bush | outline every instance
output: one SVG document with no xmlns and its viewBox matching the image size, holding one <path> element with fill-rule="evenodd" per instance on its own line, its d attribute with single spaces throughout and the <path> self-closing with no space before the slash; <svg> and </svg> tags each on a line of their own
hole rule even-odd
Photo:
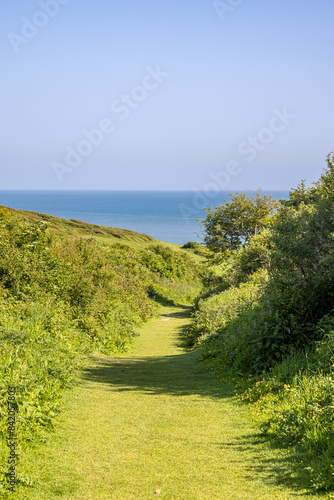
<svg viewBox="0 0 334 500">
<path fill-rule="evenodd" d="M 320 179 L 312 188 L 306 188 L 304 183 L 291 192 L 288 200 L 283 201 L 269 228 L 263 230 L 240 248 L 225 252 L 211 260 L 221 271 L 218 279 L 217 273 L 207 274 L 211 290 L 203 292 L 198 301 L 189 336 L 192 342 L 201 346 L 202 359 L 219 373 L 227 370 L 247 374 L 248 380 L 236 389 L 237 394 L 244 388 L 242 399 L 252 406 L 254 418 L 261 426 L 264 433 L 289 450 L 297 474 L 306 477 L 312 487 L 319 490 L 334 490 L 334 286 L 334 154 L 327 158 L 327 167 Z"/>
<path fill-rule="evenodd" d="M 202 245 L 198 242 L 190 241 L 188 242 L 181 247 L 184 249 L 196 249 L 202 247 Z"/>
<path fill-rule="evenodd" d="M 249 347 L 250 338 L 249 319 L 257 305 L 261 288 L 262 281 L 266 279 L 266 273 L 255 273 L 247 283 L 242 284 L 238 287 L 232 287 L 225 291 L 205 299 L 199 300 L 196 310 L 193 315 L 192 325 L 187 334 L 189 342 L 193 345 L 203 345 L 202 354 L 204 359 L 209 352 L 211 356 L 220 357 L 221 362 L 231 366 L 239 353 L 242 358 L 246 358 Z"/>
<path fill-rule="evenodd" d="M 101 245 L 90 239 L 69 238 L 65 240 L 49 236 L 48 225 L 11 215 L 8 210 L 0 208 L 0 341 L 2 356 L 0 362 L 0 417 L 6 416 L 8 386 L 15 386 L 18 409 L 19 452 L 33 442 L 43 440 L 53 427 L 55 419 L 61 410 L 61 396 L 63 388 L 71 386 L 77 371 L 82 365 L 82 357 L 92 352 L 111 354 L 127 351 L 136 335 L 135 329 L 156 312 L 156 303 L 153 291 L 174 303 L 183 303 L 191 300 L 200 291 L 200 277 L 199 268 L 188 255 L 160 246 L 151 246 L 147 251 L 135 250 L 125 245 Z M 6 436 L 6 418 L 0 418 L 0 439 L 3 443 Z M 8 452 L 7 446 L 3 446 L 0 457 L 2 461 Z M 0 490 L 4 488 L 5 475 L 1 475 Z"/>
<path fill-rule="evenodd" d="M 281 445 L 288 448 L 290 454 L 294 457 L 298 470 L 315 489 L 334 489 L 334 443 L 333 439 L 334 427 L 334 381 L 333 372 L 325 374 L 322 370 L 321 358 L 319 361 L 318 348 L 315 352 L 309 351 L 308 353 L 296 352 L 291 353 L 282 363 L 278 365 L 269 373 L 248 388 L 243 395 L 243 400 L 247 401 L 251 406 L 255 420 L 261 426 L 262 431 Z"/>
</svg>

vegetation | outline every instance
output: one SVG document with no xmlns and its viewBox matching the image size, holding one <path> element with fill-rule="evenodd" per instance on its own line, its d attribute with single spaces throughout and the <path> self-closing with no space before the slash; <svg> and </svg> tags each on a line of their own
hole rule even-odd
<svg viewBox="0 0 334 500">
<path fill-rule="evenodd" d="M 216 210 L 210 209 L 204 222 L 206 247 L 189 241 L 183 248 L 153 240 L 149 237 L 126 231 L 58 219 L 49 216 L 0 208 L 0 339 L 2 350 L 0 365 L 0 439 L 5 443 L 8 386 L 16 387 L 16 400 L 20 410 L 17 427 L 19 456 L 37 442 L 45 440 L 61 410 L 61 396 L 64 388 L 73 385 L 78 368 L 82 368 L 92 353 L 123 354 L 132 343 L 138 327 L 155 313 L 158 304 L 195 304 L 191 324 L 186 333 L 189 345 L 198 347 L 202 361 L 221 379 L 234 377 L 237 382 L 235 394 L 240 403 L 248 405 L 263 434 L 272 443 L 288 450 L 294 475 L 315 491 L 334 490 L 334 208 L 334 154 L 327 157 L 327 167 L 317 182 L 308 189 L 303 182 L 291 191 L 287 200 L 276 200 L 257 191 L 253 197 L 238 193 Z M 4 494 L 7 468 L 3 465 L 0 483 L 0 492 Z M 0 459 L 3 464 L 9 450 L 2 445 Z M 19 474 L 17 478 L 21 484 L 29 484 L 30 478 Z"/>
<path fill-rule="evenodd" d="M 259 192 L 253 201 L 245 195 L 238 195 L 215 211 L 211 210 L 205 222 L 207 243 L 213 252 L 209 261 L 211 268 L 205 275 L 206 288 L 196 302 L 192 325 L 187 334 L 190 344 L 202 347 L 202 359 L 219 372 L 238 373 L 243 379 L 241 386 L 237 389 L 240 399 L 250 403 L 264 431 L 282 445 L 290 447 L 299 474 L 304 475 L 315 489 L 334 489 L 334 413 L 334 182 L 334 155 L 327 157 L 327 167 L 318 182 L 308 189 L 303 181 L 298 188 L 291 191 L 288 199 L 276 203 L 267 198 L 260 199 Z M 260 218 L 249 217 L 252 206 L 256 215 L 256 206 L 265 207 Z"/>
<path fill-rule="evenodd" d="M 24 213 L 20 214 L 2 207 L 0 211 L 0 336 L 2 356 L 0 362 L 0 438 L 3 445 L 6 441 L 7 431 L 7 387 L 15 387 L 19 412 L 17 425 L 18 447 L 18 457 L 26 447 L 42 440 L 53 427 L 55 419 L 61 410 L 61 397 L 63 389 L 73 384 L 77 368 L 81 367 L 84 357 L 93 352 L 112 354 L 123 352 L 130 346 L 136 334 L 136 328 L 155 313 L 157 301 L 171 303 L 186 303 L 196 296 L 200 288 L 199 266 L 183 251 L 176 252 L 165 246 L 151 243 L 148 248 L 134 249 L 127 245 L 124 238 L 121 243 L 109 245 L 98 243 L 92 236 L 87 238 L 57 232 L 57 226 L 63 226 L 62 221 L 57 221 L 53 226 L 48 222 Z M 0 489 L 4 490 L 7 467 L 2 465 L 0 480 Z M 8 451 L 7 446 L 2 446 L 0 454 L 1 464 L 5 464 Z M 18 481 L 25 482 L 26 478 L 18 475 Z M 146 238 L 137 235 L 138 241 Z M 136 237 L 134 232 L 127 237 Z"/>
<path fill-rule="evenodd" d="M 205 209 L 208 213 L 205 220 L 201 223 L 205 229 L 205 236 L 204 240 L 207 247 L 214 252 L 223 252 L 227 250 L 235 250 L 246 244 L 263 229 L 270 226 L 272 222 L 272 216 L 278 203 L 269 195 L 261 196 L 260 191 L 257 191 L 254 197 L 249 197 L 244 193 L 230 194 L 231 199 L 215 209 L 209 208 Z"/>
<path fill-rule="evenodd" d="M 150 236 L 125 229 L 106 227 L 72 219 L 70 220 L 58 218 L 47 214 L 42 214 L 35 212 L 12 209 L 3 207 L 14 216 L 18 216 L 32 222 L 39 222 L 37 221 L 47 222 L 49 226 L 48 232 L 54 235 L 66 237 L 70 236 L 77 237 L 86 237 L 105 238 L 106 242 L 113 243 L 126 241 L 126 243 L 131 245 L 132 242 L 143 243 L 153 243 L 156 241 Z"/>
<path fill-rule="evenodd" d="M 296 498 L 296 490 L 291 491 L 291 481 L 284 481 L 284 465 L 289 459 L 288 455 L 268 449 L 265 442 L 259 442 L 258 434 L 249 421 L 250 410 L 245 406 L 241 412 L 233 397 L 233 386 L 226 382 L 219 382 L 214 374 L 200 365 L 197 352 L 184 349 L 180 344 L 182 340 L 180 333 L 189 322 L 190 307 L 165 306 L 160 309 L 160 316 L 151 319 L 140 328 L 140 336 L 127 354 L 110 357 L 98 355 L 84 371 L 80 383 L 73 389 L 65 393 L 65 408 L 56 432 L 45 443 L 25 454 L 19 468 L 26 472 L 32 486 L 17 488 L 16 500 L 96 499 L 103 500 L 146 499 L 155 498 L 189 500 L 245 499 L 250 500 L 291 500 Z M 303 485 L 298 484 L 298 498 L 314 500 L 316 496 L 308 495 Z"/>
</svg>

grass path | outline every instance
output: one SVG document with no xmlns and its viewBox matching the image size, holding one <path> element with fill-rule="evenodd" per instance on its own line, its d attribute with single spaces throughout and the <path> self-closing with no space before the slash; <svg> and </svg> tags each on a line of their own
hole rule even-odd
<svg viewBox="0 0 334 500">
<path fill-rule="evenodd" d="M 278 484 L 284 476 L 284 459 L 280 461 L 266 449 L 249 425 L 246 410 L 240 409 L 230 396 L 230 387 L 219 384 L 214 375 L 205 370 L 198 361 L 196 352 L 187 352 L 180 344 L 179 331 L 189 320 L 186 308 L 163 308 L 161 316 L 148 322 L 141 330 L 140 335 L 130 353 L 114 358 L 99 356 L 84 373 L 81 381 L 75 389 L 67 392 L 64 398 L 65 409 L 58 423 L 57 430 L 44 445 L 23 458 L 23 465 L 40 484 L 30 489 L 29 499 L 49 500 L 58 499 L 89 500 L 118 499 L 122 500 L 159 498 L 171 500 L 253 500 L 316 498 L 297 490 L 289 489 L 286 483 Z M 155 490 L 161 490 L 158 497 Z"/>
</svg>

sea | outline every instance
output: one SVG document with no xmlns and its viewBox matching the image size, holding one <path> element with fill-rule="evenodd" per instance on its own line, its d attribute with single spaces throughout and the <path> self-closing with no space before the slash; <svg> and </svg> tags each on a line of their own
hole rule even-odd
<svg viewBox="0 0 334 500">
<path fill-rule="evenodd" d="M 109 227 L 115 227 L 127 229 L 147 234 L 158 240 L 178 244 L 184 244 L 190 241 L 202 242 L 204 237 L 203 228 L 198 221 L 204 221 L 206 214 L 204 208 L 217 207 L 230 198 L 229 194 L 224 191 L 209 193 L 197 191 L 61 191 L 30 191 L 0 190 L 0 205 L 17 209 L 26 210 L 47 214 L 66 219 L 74 219 Z M 289 191 L 270 191 L 273 196 L 278 199 L 286 199 Z M 267 194 L 269 191 L 262 190 L 262 194 Z M 250 195 L 255 193 L 251 191 L 246 192 Z"/>
</svg>

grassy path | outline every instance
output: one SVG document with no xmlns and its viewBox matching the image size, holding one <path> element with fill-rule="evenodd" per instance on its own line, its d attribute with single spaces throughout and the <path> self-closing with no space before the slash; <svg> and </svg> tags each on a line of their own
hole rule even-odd
<svg viewBox="0 0 334 500">
<path fill-rule="evenodd" d="M 187 308 L 163 308 L 161 317 L 150 321 L 143 328 L 130 354 L 116 358 L 100 357 L 83 374 L 82 383 L 65 395 L 65 408 L 55 433 L 46 444 L 23 459 L 23 464 L 33 478 L 39 478 L 40 484 L 30 490 L 29 499 L 49 500 L 58 499 L 89 500 L 118 499 L 122 500 L 159 498 L 171 500 L 254 500 L 316 498 L 278 484 L 284 473 L 284 462 L 278 462 L 258 440 L 249 426 L 245 412 L 231 400 L 229 386 L 219 385 L 214 375 L 204 370 L 199 363 L 195 352 L 188 352 L 180 346 L 179 330 L 189 321 Z M 161 490 L 158 497 L 155 490 Z"/>
</svg>

